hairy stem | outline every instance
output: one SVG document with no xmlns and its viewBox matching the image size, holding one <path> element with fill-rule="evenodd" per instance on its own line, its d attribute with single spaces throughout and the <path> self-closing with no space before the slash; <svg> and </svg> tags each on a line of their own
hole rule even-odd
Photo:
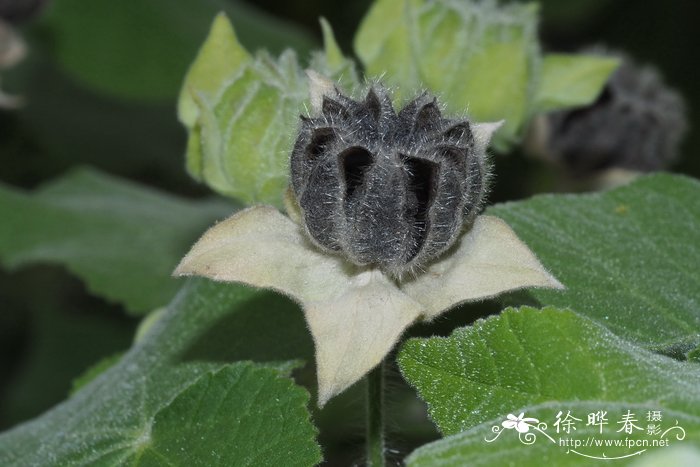
<svg viewBox="0 0 700 467">
<path fill-rule="evenodd" d="M 367 386 L 366 417 L 366 455 L 368 467 L 384 467 L 385 463 L 384 454 L 385 450 L 384 437 L 384 362 L 383 361 L 366 376 Z"/>
</svg>

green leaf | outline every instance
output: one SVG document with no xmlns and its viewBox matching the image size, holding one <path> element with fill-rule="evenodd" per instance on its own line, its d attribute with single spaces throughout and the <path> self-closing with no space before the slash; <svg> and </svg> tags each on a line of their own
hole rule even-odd
<svg viewBox="0 0 700 467">
<path fill-rule="evenodd" d="M 26 296 L 21 308 L 30 324 L 30 328 L 22 336 L 27 344 L 20 355 L 13 351 L 14 363 L 7 368 L 13 370 L 9 378 L 3 378 L 3 396 L 0 402 L 0 430 L 38 415 L 64 399 L 71 390 L 71 382 L 97 360 L 129 348 L 134 326 L 116 313 L 91 308 L 75 307 L 63 310 L 58 303 L 53 284 L 43 286 L 39 294 L 43 296 L 36 300 Z M 65 287 L 66 283 L 59 280 L 65 277 L 58 271 L 54 271 L 46 277 L 52 279 Z M 34 271 L 32 283 L 44 284 Z M 8 313 L 4 305 L 2 313 Z"/>
<path fill-rule="evenodd" d="M 546 456 L 550 465 L 569 465 L 591 462 L 567 452 L 567 448 L 553 444 L 541 435 L 534 445 L 522 444 L 514 430 L 506 430 L 492 445 L 484 440 L 496 435 L 492 427 L 500 428 L 507 415 L 523 413 L 548 424 L 547 434 L 557 437 L 554 424 L 558 411 L 568 412 L 580 419 L 571 438 L 582 439 L 598 433 L 598 426 L 586 426 L 588 412 L 608 411 L 608 426 L 599 438 L 620 439 L 629 435 L 615 431 L 622 426 L 616 423 L 629 408 L 636 416 L 637 424 L 646 428 L 646 411 L 662 411 L 662 427 L 670 427 L 676 422 L 686 430 L 685 443 L 700 445 L 700 367 L 694 363 L 677 361 L 638 347 L 616 336 L 600 325 L 573 312 L 549 308 L 541 310 L 525 307 L 520 309 L 507 309 L 501 315 L 477 321 L 473 326 L 456 330 L 448 338 L 409 339 L 401 349 L 398 359 L 402 373 L 428 404 L 431 417 L 445 435 L 455 435 L 420 448 L 408 458 L 408 465 L 494 465 L 516 457 L 525 465 L 539 465 Z M 579 450 L 589 454 L 603 455 L 603 447 L 596 451 L 592 447 Z M 604 448 L 606 456 L 620 455 L 622 449 Z M 636 432 L 629 438 L 645 438 L 646 432 Z"/>
<path fill-rule="evenodd" d="M 167 311 L 167 308 L 163 307 L 164 308 L 159 308 L 152 311 L 142 318 L 141 322 L 139 323 L 134 336 L 133 341 L 137 343 L 145 336 L 152 326 L 158 322 Z"/>
<path fill-rule="evenodd" d="M 670 466 L 681 466 L 700 465 L 700 449 L 694 446 L 678 445 L 670 448 L 655 452 L 636 461 L 632 465 L 635 467 L 647 467 Z"/>
<path fill-rule="evenodd" d="M 83 373 L 73 380 L 72 386 L 69 395 L 73 395 L 86 385 L 108 369 L 112 367 L 120 360 L 123 355 L 123 351 L 110 355 L 101 359 L 95 363 L 86 370 Z"/>
<path fill-rule="evenodd" d="M 0 259 L 5 267 L 12 268 L 39 262 L 60 263 L 83 280 L 92 292 L 113 301 L 123 303 L 130 312 L 143 313 L 167 303 L 177 290 L 178 284 L 170 276 L 174 267 L 190 245 L 207 226 L 230 213 L 234 208 L 219 201 L 188 201 L 140 187 L 87 169 L 80 169 L 28 195 L 0 184 Z"/>
<path fill-rule="evenodd" d="M 43 20 L 44 28 L 50 30 L 56 59 L 64 71 L 81 83 L 95 90 L 124 98 L 158 100 L 170 99 L 176 96 L 183 76 L 213 16 L 220 10 L 227 11 L 234 18 L 244 43 L 251 47 L 262 47 L 277 51 L 290 46 L 308 52 L 313 42 L 306 33 L 245 3 L 216 0 L 181 0 L 174 4 L 166 0 L 122 0 L 116 3 L 110 0 L 92 0 L 88 3 L 77 0 L 61 0 L 50 5 Z"/>
<path fill-rule="evenodd" d="M 26 105 L 16 113 L 16 118 L 3 125 L 0 150 L 5 161 L 13 161 L 3 164 L 3 181 L 31 184 L 54 178 L 78 165 L 89 165 L 113 174 L 138 179 L 147 177 L 152 184 L 164 189 L 192 192 L 192 183 L 179 164 L 172 162 L 183 152 L 184 138 L 182 129 L 173 114 L 173 99 L 166 103 L 128 102 L 92 92 L 82 87 L 54 67 L 41 44 L 32 48 L 32 60 L 28 63 L 18 92 L 31 98 L 26 99 Z"/>
<path fill-rule="evenodd" d="M 306 408 L 310 395 L 287 378 L 282 378 L 275 369 L 257 367 L 247 363 L 238 363 L 204 376 L 177 396 L 170 404 L 156 414 L 150 435 L 151 442 L 143 445 L 139 461 L 144 462 L 198 465 L 219 465 L 234 462 L 238 465 L 271 465 L 310 466 L 321 462 L 320 448 L 314 441 L 316 433 Z"/>
<path fill-rule="evenodd" d="M 499 131 L 495 144 L 500 148 L 513 141 L 531 112 L 531 102 L 539 69 L 539 56 L 536 32 L 536 8 L 532 5 L 516 5 L 498 6 L 495 1 L 469 2 L 453 0 L 428 1 L 424 0 L 378 0 L 363 21 L 355 39 L 355 48 L 369 76 L 382 79 L 395 88 L 398 99 L 406 99 L 424 87 L 437 94 L 452 113 L 468 113 L 471 118 L 481 122 L 506 120 L 504 128 Z"/>
<path fill-rule="evenodd" d="M 698 346 L 687 354 L 687 359 L 690 361 L 694 361 L 700 363 L 700 346 Z"/>
<path fill-rule="evenodd" d="M 567 289 L 563 291 L 531 290 L 531 294 L 542 304 L 571 308 L 604 325 L 613 332 L 644 346 L 660 350 L 680 345 L 685 347 L 694 342 L 696 347 L 700 342 L 700 273 L 697 266 L 700 260 L 700 181 L 681 176 L 660 174 L 640 178 L 626 186 L 608 192 L 584 195 L 551 195 L 537 196 L 524 201 L 493 206 L 488 212 L 505 220 Z"/>
<path fill-rule="evenodd" d="M 260 430 L 259 434 L 270 440 L 280 440 L 279 450 L 305 452 L 311 458 L 317 450 L 307 415 L 300 409 L 308 398 L 286 381 L 271 382 L 271 373 L 249 364 L 235 364 L 217 375 L 207 376 L 210 372 L 225 368 L 229 362 L 254 358 L 284 373 L 289 373 L 291 359 L 312 358 L 312 345 L 300 311 L 291 301 L 274 294 L 257 292 L 247 288 L 196 280 L 188 282 L 172 302 L 163 316 L 148 329 L 139 342 L 114 365 L 95 378 L 65 402 L 38 418 L 0 435 L 0 465 L 44 465 L 131 464 L 142 454 L 160 452 L 178 443 L 200 442 L 222 454 L 221 465 L 232 465 L 235 460 L 228 457 L 234 450 L 226 436 Z M 205 392 L 208 384 L 211 389 L 221 389 L 226 379 L 240 373 L 239 385 L 232 397 L 252 397 L 261 386 L 272 385 L 255 403 L 246 403 L 253 415 L 262 407 L 289 415 L 284 424 L 262 424 L 268 418 L 246 417 L 243 413 L 223 411 L 219 420 L 221 431 L 190 439 L 193 427 L 176 420 L 194 408 L 187 403 L 200 396 L 210 403 L 217 394 Z M 283 439 L 294 439 L 294 445 L 284 444 Z M 250 446 L 259 451 L 265 444 Z M 300 428 L 286 433 L 293 425 Z"/>
<path fill-rule="evenodd" d="M 545 112 L 562 108 L 588 105 L 596 99 L 610 76 L 619 64 L 619 60 L 611 57 L 588 55 L 562 54 L 549 54 L 544 57 L 542 68 L 542 76 L 535 97 L 535 106 L 538 112 Z"/>
</svg>

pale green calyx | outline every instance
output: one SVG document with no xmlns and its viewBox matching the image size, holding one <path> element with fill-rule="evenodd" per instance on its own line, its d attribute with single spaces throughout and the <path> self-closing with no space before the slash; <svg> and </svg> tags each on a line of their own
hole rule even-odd
<svg viewBox="0 0 700 467">
<path fill-rule="evenodd" d="M 274 289 L 293 298 L 302 306 L 315 343 L 319 389 L 318 402 L 321 406 L 361 378 L 381 361 L 397 342 L 404 331 L 413 321 L 432 319 L 461 302 L 481 300 L 506 291 L 529 287 L 564 288 L 544 267 L 528 248 L 501 219 L 481 215 L 447 255 L 430 265 L 419 276 L 396 282 L 377 269 L 356 267 L 337 256 L 324 253 L 312 246 L 298 225 L 272 207 L 258 206 L 242 211 L 212 227 L 193 247 L 173 273 L 178 276 L 197 275 L 220 281 L 243 283 L 257 287 Z"/>
<path fill-rule="evenodd" d="M 615 61 L 599 57 L 570 55 L 542 55 L 537 36 L 538 13 L 536 4 L 509 3 L 504 5 L 493 0 L 377 0 L 363 20 L 355 37 L 355 49 L 369 77 L 381 77 L 386 84 L 406 90 L 425 88 L 447 104 L 447 110 L 454 113 L 466 111 L 474 121 L 506 121 L 494 142 L 495 149 L 503 150 L 519 140 L 522 130 L 533 115 L 543 111 L 588 104 L 597 96 L 615 66 Z"/>
<path fill-rule="evenodd" d="M 178 117 L 188 130 L 187 167 L 191 175 L 222 195 L 233 197 L 247 205 L 261 203 L 282 207 L 282 196 L 287 185 L 288 173 L 288 154 L 291 149 L 298 118 L 309 107 L 306 77 L 295 53 L 289 49 L 275 59 L 263 51 L 251 55 L 239 42 L 227 17 L 221 13 L 214 21 L 210 33 L 186 75 L 178 104 Z M 322 22 L 327 50 L 314 56 L 312 67 L 351 89 L 357 80 L 353 63 L 343 57 L 335 42 L 329 24 Z"/>
</svg>

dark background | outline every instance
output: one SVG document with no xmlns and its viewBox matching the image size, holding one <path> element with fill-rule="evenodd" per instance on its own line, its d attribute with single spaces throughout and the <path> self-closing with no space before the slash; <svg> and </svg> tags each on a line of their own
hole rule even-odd
<svg viewBox="0 0 700 467">
<path fill-rule="evenodd" d="M 192 181 L 184 171 L 185 132 L 176 119 L 175 104 L 181 79 L 205 36 L 212 17 L 219 8 L 226 7 L 242 42 L 250 49 L 268 48 L 276 53 L 291 44 L 305 61 L 310 50 L 321 46 L 318 16 L 327 17 L 345 54 L 352 54 L 352 36 L 370 1 L 338 2 L 316 0 L 258 1 L 253 4 L 223 0 L 55 0 L 34 11 L 16 9 L 19 2 L 0 1 L 0 13 L 14 22 L 30 46 L 29 56 L 14 70 L 2 73 L 3 88 L 25 96 L 26 106 L 18 111 L 0 111 L 0 183 L 29 190 L 82 164 L 183 196 L 198 197 L 209 194 L 207 188 Z M 59 267 L 36 266 L 11 272 L 0 269 L 0 430 L 39 414 L 66 397 L 72 380 L 98 359 L 126 350 L 138 322 L 119 307 L 88 294 L 81 282 Z M 545 50 L 573 51 L 595 43 L 626 51 L 641 63 L 653 63 L 688 102 L 691 129 L 683 143 L 680 160 L 671 170 L 696 176 L 700 173 L 700 134 L 691 130 L 697 127 L 700 96 L 698 56 L 700 3 L 692 0 L 655 1 L 623 0 L 546 0 L 541 3 L 541 38 Z M 531 180 L 546 179 L 552 170 L 517 153 L 497 157 L 494 201 L 522 198 L 544 189 Z M 325 452 L 341 464 L 354 458 L 363 434 L 361 425 L 351 419 L 341 426 L 319 415 Z M 429 425 L 405 426 L 397 414 L 395 422 L 399 452 L 436 435 Z M 395 413 L 422 410 L 395 375 Z M 359 396 L 351 394 L 337 406 L 342 410 L 356 410 Z M 453 315 L 441 324 L 447 331 L 454 327 L 457 319 Z M 431 334 L 442 329 L 422 327 L 413 332 Z M 491 312 L 489 303 L 475 313 Z M 458 320 L 469 323 L 469 313 Z"/>
</svg>

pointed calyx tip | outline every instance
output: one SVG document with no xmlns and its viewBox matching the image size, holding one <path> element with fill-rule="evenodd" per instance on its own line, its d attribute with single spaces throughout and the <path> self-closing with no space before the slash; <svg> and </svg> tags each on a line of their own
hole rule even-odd
<svg viewBox="0 0 700 467">
<path fill-rule="evenodd" d="M 394 280 L 378 269 L 350 268 L 345 260 L 311 245 L 298 225 L 273 208 L 259 206 L 244 210 L 217 224 L 204 234 L 174 271 L 174 275 L 199 275 L 219 281 L 235 282 L 281 291 L 301 304 L 315 344 L 318 385 L 318 404 L 321 408 L 331 399 L 359 380 L 386 357 L 408 327 L 416 320 L 434 318 L 460 303 L 492 297 L 506 291 L 529 287 L 562 287 L 505 222 L 492 216 L 478 216 L 469 231 L 461 235 L 454 251 L 428 266 L 423 274 L 404 282 Z"/>
<path fill-rule="evenodd" d="M 321 112 L 323 100 L 323 97 L 329 95 L 331 96 L 336 94 L 335 84 L 327 77 L 311 69 L 307 69 L 305 72 L 309 81 L 309 92 L 311 105 L 313 114 L 317 114 Z"/>
</svg>

